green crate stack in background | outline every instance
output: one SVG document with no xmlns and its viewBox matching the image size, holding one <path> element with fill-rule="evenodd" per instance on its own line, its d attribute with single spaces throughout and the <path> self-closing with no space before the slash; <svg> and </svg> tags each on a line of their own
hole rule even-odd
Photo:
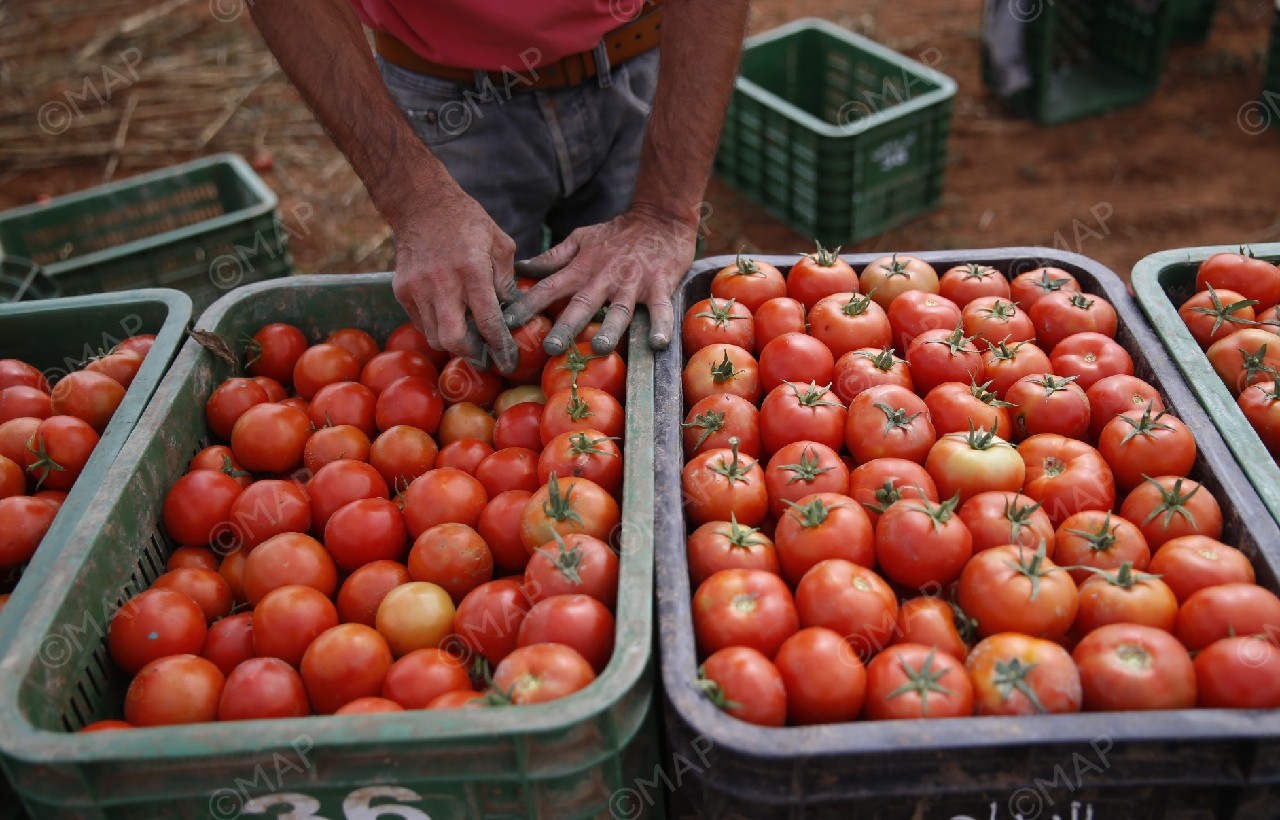
<svg viewBox="0 0 1280 820">
<path fill-rule="evenodd" d="M 190 295 L 196 316 L 231 287 L 291 274 L 292 261 L 279 214 L 277 196 L 239 156 L 224 153 L 0 213 L 0 256 L 19 256 L 37 263 L 64 296 L 152 287 L 174 288 Z"/>
<path fill-rule="evenodd" d="M 1158 87 L 1172 32 L 1174 3 L 1165 1 L 1152 10 L 1142 8 L 1133 0 L 1015 0 L 1014 9 L 1025 22 L 1025 50 L 1032 77 L 1031 87 L 1006 97 L 1005 102 L 1016 111 L 1046 125 L 1059 124 L 1147 101 Z M 994 76 L 988 53 L 983 49 L 983 78 L 987 86 L 994 89 Z"/>
<path fill-rule="evenodd" d="M 628 358 L 627 408 L 616 651 L 607 668 L 587 689 L 555 702 L 530 706 L 218 723 L 78 735 L 71 732 L 94 719 L 118 717 L 128 680 L 108 656 L 104 635 L 109 614 L 162 573 L 171 548 L 160 522 L 162 498 L 207 439 L 204 406 L 214 388 L 233 373 L 232 365 L 192 341 L 185 345 L 79 527 L 80 540 L 45 578 L 46 595 L 33 603 L 19 631 L 7 630 L 12 646 L 0 663 L 0 761 L 34 816 L 52 818 L 233 817 L 307 810 L 331 820 L 375 818 L 551 818 L 566 820 L 604 816 L 621 799 L 629 817 L 662 813 L 663 795 L 655 788 L 640 789 L 657 767 L 653 593 L 653 364 L 644 314 L 633 323 Z M 381 340 L 408 318 L 392 294 L 390 274 L 305 276 L 245 286 L 214 305 L 197 325 L 231 343 L 242 362 L 246 338 L 269 322 L 293 322 L 315 343 L 340 326 L 361 327 Z"/>
<path fill-rule="evenodd" d="M 1176 43 L 1203 43 L 1208 37 L 1212 26 L 1213 18 L 1218 7 L 1218 0 L 1170 0 L 1174 6 L 1172 29 L 1172 41 Z"/>
<path fill-rule="evenodd" d="M 941 202 L 955 82 L 930 68 L 827 21 L 804 18 L 747 40 L 715 165 L 716 171 L 733 187 L 802 234 L 830 246 L 853 243 L 880 234 L 937 207 Z"/>
</svg>

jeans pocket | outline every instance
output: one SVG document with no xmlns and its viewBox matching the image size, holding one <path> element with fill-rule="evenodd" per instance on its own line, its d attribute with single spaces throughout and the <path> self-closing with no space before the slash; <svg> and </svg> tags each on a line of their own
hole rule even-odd
<svg viewBox="0 0 1280 820">
<path fill-rule="evenodd" d="M 430 146 L 445 144 L 464 133 L 471 127 L 475 114 L 475 104 L 463 93 L 469 86 L 453 81 L 420 74 L 403 69 L 378 58 L 377 62 L 385 85 L 394 100 L 413 126 L 421 139 Z"/>
</svg>

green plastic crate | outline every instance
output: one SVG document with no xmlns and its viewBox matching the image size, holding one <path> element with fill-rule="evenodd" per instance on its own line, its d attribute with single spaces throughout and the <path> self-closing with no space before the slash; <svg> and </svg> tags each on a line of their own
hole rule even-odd
<svg viewBox="0 0 1280 820">
<path fill-rule="evenodd" d="M 196 316 L 233 286 L 291 274 L 292 262 L 279 214 L 277 197 L 239 156 L 224 153 L 19 208 L 0 213 L 0 256 L 17 255 L 38 263 L 64 296 L 166 286 L 189 294 Z"/>
<path fill-rule="evenodd" d="M 187 343 L 95 498 L 94 510 L 80 523 L 81 540 L 45 578 L 49 593 L 30 608 L 0 669 L 0 760 L 34 817 L 112 818 L 284 816 L 290 802 L 299 815 L 339 818 L 582 818 L 608 815 L 611 806 L 647 807 L 646 794 L 660 807 L 661 794 L 635 785 L 652 779 L 657 763 L 653 635 L 653 360 L 647 346 L 647 319 L 639 315 L 630 338 L 620 579 L 615 654 L 602 675 L 581 693 L 548 704 L 475 711 L 451 710 L 209 724 L 81 735 L 66 731 L 118 713 L 127 679 L 109 658 L 103 637 L 109 613 L 158 577 L 170 548 L 159 523 L 161 499 L 206 439 L 203 409 L 206 398 L 233 369 L 193 341 Z M 245 336 L 271 321 L 293 322 L 315 342 L 337 327 L 358 326 L 381 338 L 407 318 L 392 295 L 390 274 L 303 276 L 244 287 L 210 308 L 198 325 L 228 340 L 242 356 Z"/>
<path fill-rule="evenodd" d="M 0 303 L 26 301 L 57 297 L 58 289 L 39 266 L 29 260 L 14 256 L 0 257 Z"/>
<path fill-rule="evenodd" d="M 1138 8 L 1133 0 L 1020 0 L 1014 6 L 1028 12 L 1025 47 L 1033 79 L 1031 87 L 1004 98 L 1012 109 L 1045 125 L 1058 124 L 1145 102 L 1158 86 L 1171 37 L 1174 8 L 1173 2 L 1161 2 L 1153 12 Z M 983 49 L 983 79 L 989 89 L 995 87 L 988 53 Z"/>
<path fill-rule="evenodd" d="M 1280 523 L 1280 466 L 1271 458 L 1262 442 L 1239 408 L 1235 399 L 1221 380 L 1177 313 L 1178 307 L 1194 293 L 1196 273 L 1201 262 L 1218 252 L 1239 252 L 1239 246 L 1209 246 L 1165 251 L 1145 257 L 1133 269 L 1131 279 L 1135 297 L 1165 346 L 1213 421 L 1271 514 Z M 1251 245 L 1252 252 L 1259 257 L 1274 262 L 1280 261 L 1280 244 Z"/>
<path fill-rule="evenodd" d="M 831 246 L 853 243 L 883 233 L 939 206 L 942 195 L 955 82 L 933 69 L 824 20 L 802 19 L 747 40 L 715 163 L 715 170 L 733 187 L 799 232 Z"/>
<path fill-rule="evenodd" d="M 1173 0 L 1172 42 L 1181 43 L 1200 43 L 1206 40 L 1210 32 L 1214 15 L 1218 7 L 1218 0 Z"/>
</svg>

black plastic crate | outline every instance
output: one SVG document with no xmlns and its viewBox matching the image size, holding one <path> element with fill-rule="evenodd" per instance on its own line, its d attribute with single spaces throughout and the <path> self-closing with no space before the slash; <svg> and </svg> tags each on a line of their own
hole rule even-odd
<svg viewBox="0 0 1280 820">
<path fill-rule="evenodd" d="M 1280 715 L 1239 710 L 1192 710 L 850 723 L 773 729 L 741 722 L 717 709 L 694 685 L 697 657 L 692 623 L 681 486 L 682 350 L 679 338 L 656 361 L 655 392 L 658 515 L 655 547 L 666 730 L 672 753 L 695 761 L 700 748 L 707 762 L 686 775 L 677 801 L 706 817 L 805 820 L 1013 820 L 1018 817 L 1066 820 L 1209 820 L 1280 817 L 1263 806 L 1268 798 L 1261 787 L 1245 793 L 1263 739 L 1280 776 Z M 964 261 L 991 265 L 1010 276 L 1050 264 L 1075 274 L 1085 292 L 1101 295 L 1115 306 L 1120 320 L 1116 339 L 1133 355 L 1136 375 L 1159 389 L 1169 408 L 1193 430 L 1199 446 L 1193 476 L 1220 500 L 1224 515 L 1224 538 L 1253 559 L 1260 585 L 1280 591 L 1280 527 L 1268 514 L 1213 425 L 1138 310 L 1123 283 L 1112 271 L 1085 257 L 1042 247 L 917 253 L 940 271 Z M 674 295 L 677 314 L 709 293 L 711 276 L 733 258 L 717 257 L 696 262 Z M 859 271 L 881 254 L 843 256 Z M 795 257 L 760 257 L 786 271 Z"/>
</svg>

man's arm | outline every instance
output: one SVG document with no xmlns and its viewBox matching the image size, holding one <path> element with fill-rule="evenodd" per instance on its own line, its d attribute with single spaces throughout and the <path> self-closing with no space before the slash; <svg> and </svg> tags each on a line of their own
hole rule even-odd
<svg viewBox="0 0 1280 820">
<path fill-rule="evenodd" d="M 676 326 L 670 296 L 694 256 L 699 213 L 738 64 L 749 5 L 747 0 L 712 2 L 704 0 L 667 0 L 664 7 L 659 79 L 645 137 L 632 206 L 628 212 L 607 223 L 580 229 L 536 259 L 517 264 L 517 270 L 535 275 L 552 274 L 525 293 L 519 302 L 507 308 L 507 324 L 517 327 L 564 295 L 573 297 L 545 341 L 548 352 L 561 353 L 604 303 L 611 303 L 602 328 L 591 344 L 598 353 L 612 350 L 628 324 L 636 302 L 647 304 L 651 320 L 650 344 L 663 349 L 669 342 Z"/>
<path fill-rule="evenodd" d="M 503 323 L 498 298 L 514 298 L 514 243 L 488 216 L 480 205 L 463 192 L 440 162 L 420 140 L 382 83 L 358 19 L 347 0 L 315 0 L 302 6 L 268 0 L 251 3 L 252 16 L 270 50 L 366 186 L 375 205 L 388 222 L 396 237 L 396 270 L 393 287 L 399 301 L 432 345 L 479 362 L 486 342 L 501 370 L 508 371 L 515 366 L 517 346 Z M 466 309 L 473 313 L 480 334 L 467 330 Z"/>
</svg>

